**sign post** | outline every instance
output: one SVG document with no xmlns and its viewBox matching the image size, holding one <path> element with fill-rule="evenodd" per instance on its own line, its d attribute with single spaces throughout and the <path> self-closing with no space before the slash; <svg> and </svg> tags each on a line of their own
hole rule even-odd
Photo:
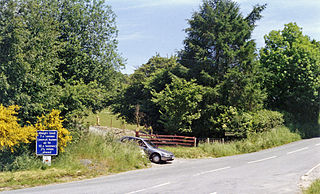
<svg viewBox="0 0 320 194">
<path fill-rule="evenodd" d="M 41 131 L 37 131 L 36 151 L 36 154 L 39 156 L 43 156 L 43 163 L 44 163 L 50 166 L 51 164 L 51 156 L 54 155 L 58 155 L 58 134 L 57 130 L 43 130 Z"/>
</svg>

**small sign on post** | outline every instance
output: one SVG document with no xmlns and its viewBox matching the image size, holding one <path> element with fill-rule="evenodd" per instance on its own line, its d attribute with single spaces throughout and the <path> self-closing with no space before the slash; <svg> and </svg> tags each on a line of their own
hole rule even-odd
<svg viewBox="0 0 320 194">
<path fill-rule="evenodd" d="M 43 156 L 43 162 L 48 165 L 50 166 L 51 164 L 51 156 L 54 155 L 58 155 L 58 134 L 57 130 L 43 130 L 41 131 L 37 131 L 36 151 L 36 154 L 39 156 Z"/>
</svg>

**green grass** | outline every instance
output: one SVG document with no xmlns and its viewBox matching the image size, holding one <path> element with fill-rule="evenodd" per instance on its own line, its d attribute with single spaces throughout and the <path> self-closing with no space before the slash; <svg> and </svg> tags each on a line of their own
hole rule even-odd
<svg viewBox="0 0 320 194">
<path fill-rule="evenodd" d="M 41 162 L 41 158 L 25 154 L 17 157 L 14 161 L 13 170 L 5 172 L 0 172 L 0 191 L 36 186 L 48 184 L 65 182 L 95 177 L 101 175 L 106 175 L 131 170 L 150 167 L 150 161 L 141 155 L 141 150 L 133 145 L 120 143 L 115 137 L 109 135 L 103 136 L 88 133 L 90 134 L 83 134 L 78 137 L 75 136 L 75 141 L 66 148 L 66 152 L 60 153 L 58 157 L 53 158 L 51 167 L 44 166 Z M 227 143 L 200 144 L 199 147 L 164 147 L 168 150 L 171 151 L 179 158 L 195 158 L 218 157 L 253 152 L 292 142 L 300 139 L 299 135 L 295 133 L 291 133 L 287 127 L 280 127 L 269 132 L 253 135 L 244 140 Z"/>
<path fill-rule="evenodd" d="M 260 133 L 249 136 L 247 139 L 225 143 L 212 143 L 208 144 L 208 143 L 201 144 L 197 147 L 190 148 L 182 147 L 163 147 L 166 149 L 174 153 L 176 157 L 181 158 L 192 158 L 215 157 L 219 157 L 247 153 L 253 152 L 278 146 L 289 143 L 295 141 L 302 139 L 298 134 L 290 132 L 289 128 L 283 127 L 279 127 L 269 132 Z"/>
<path fill-rule="evenodd" d="M 106 175 L 120 172 L 148 167 L 150 164 L 149 158 L 142 157 L 140 149 L 133 145 L 120 143 L 117 139 L 111 136 L 105 136 L 105 137 L 93 134 L 86 134 L 77 142 L 72 143 L 71 145 L 67 147 L 66 152 L 60 153 L 58 157 L 53 157 L 51 167 L 44 166 L 41 161 L 37 168 L 33 165 L 30 169 L 22 168 L 24 170 L 17 170 L 4 172 L 0 172 L 0 191 L 36 186 L 54 183 L 58 183 L 71 181 L 95 177 L 101 175 Z M 37 163 L 42 159 L 39 157 L 35 159 L 33 156 L 29 156 L 33 160 L 38 160 Z M 87 160 L 86 164 L 82 163 Z M 30 163 L 35 163 L 34 161 Z"/>
<path fill-rule="evenodd" d="M 136 129 L 136 125 L 128 124 L 122 119 L 117 117 L 117 115 L 115 115 L 107 108 L 96 114 L 91 114 L 83 120 L 84 123 L 88 123 L 90 125 L 97 125 L 97 116 L 99 116 L 100 120 L 100 125 L 103 126 L 112 127 L 122 129 L 129 129 L 134 130 Z"/>
<path fill-rule="evenodd" d="M 306 190 L 302 192 L 305 194 L 319 194 L 320 192 L 320 179 L 317 180 L 312 183 L 312 185 Z"/>
</svg>

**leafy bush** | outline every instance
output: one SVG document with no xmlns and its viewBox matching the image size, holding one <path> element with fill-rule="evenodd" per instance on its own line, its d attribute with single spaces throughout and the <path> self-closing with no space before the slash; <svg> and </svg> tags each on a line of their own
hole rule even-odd
<svg viewBox="0 0 320 194">
<path fill-rule="evenodd" d="M 36 132 L 35 128 L 32 126 L 27 126 L 21 127 L 18 122 L 19 121 L 17 117 L 16 116 L 19 109 L 19 107 L 14 105 L 12 106 L 6 107 L 1 104 L 0 105 L 0 150 L 2 150 L 8 148 L 10 148 L 12 152 L 14 150 L 14 146 L 18 145 L 21 143 L 29 143 L 34 140 L 35 140 Z"/>
<path fill-rule="evenodd" d="M 280 126 L 284 124 L 283 114 L 275 111 L 265 110 L 265 109 L 254 112 L 246 112 L 240 113 L 235 107 L 229 106 L 231 107 L 225 108 L 224 112 L 219 115 L 213 122 L 216 125 L 221 129 L 233 136 L 242 138 L 247 137 L 251 134 L 256 133 L 269 131 L 275 127 Z"/>
<path fill-rule="evenodd" d="M 64 147 L 66 147 L 68 142 L 70 142 L 72 138 L 69 131 L 63 127 L 62 123 L 63 121 L 61 117 L 60 116 L 60 112 L 59 110 L 55 110 L 53 109 L 51 113 L 45 116 L 43 114 L 40 118 L 39 116 L 37 123 L 35 124 L 35 128 L 38 130 L 57 130 L 58 132 L 58 143 L 59 151 L 64 152 Z"/>
<path fill-rule="evenodd" d="M 0 171 L 12 171 L 25 170 L 42 169 L 44 168 L 44 164 L 42 163 L 41 158 L 37 158 L 33 150 L 35 146 L 34 144 L 27 144 L 23 143 L 14 147 L 14 152 L 11 151 L 11 149 L 5 149 L 0 151 Z"/>
<path fill-rule="evenodd" d="M 259 132 L 268 131 L 278 126 L 280 126 L 284 124 L 284 120 L 283 115 L 282 113 L 276 111 L 272 111 L 263 109 L 252 114 L 253 128 L 254 132 Z"/>
<path fill-rule="evenodd" d="M 152 101 L 157 104 L 160 108 L 160 114 L 161 112 L 160 121 L 163 125 L 170 133 L 174 134 L 180 132 L 192 132 L 191 126 L 194 120 L 199 119 L 201 115 L 201 111 L 199 109 L 199 104 L 202 100 L 202 92 L 203 88 L 199 85 L 195 83 L 195 79 L 189 82 L 183 79 L 177 77 L 173 77 L 172 83 L 166 85 L 165 89 L 158 93 L 154 91 L 151 92 L 153 96 Z"/>
</svg>

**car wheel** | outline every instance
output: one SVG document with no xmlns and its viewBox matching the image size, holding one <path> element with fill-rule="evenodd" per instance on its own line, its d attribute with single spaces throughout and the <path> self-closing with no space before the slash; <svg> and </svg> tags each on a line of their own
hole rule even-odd
<svg viewBox="0 0 320 194">
<path fill-rule="evenodd" d="M 161 162 L 161 158 L 159 154 L 153 154 L 151 157 L 151 161 L 155 163 L 160 163 Z"/>
</svg>

